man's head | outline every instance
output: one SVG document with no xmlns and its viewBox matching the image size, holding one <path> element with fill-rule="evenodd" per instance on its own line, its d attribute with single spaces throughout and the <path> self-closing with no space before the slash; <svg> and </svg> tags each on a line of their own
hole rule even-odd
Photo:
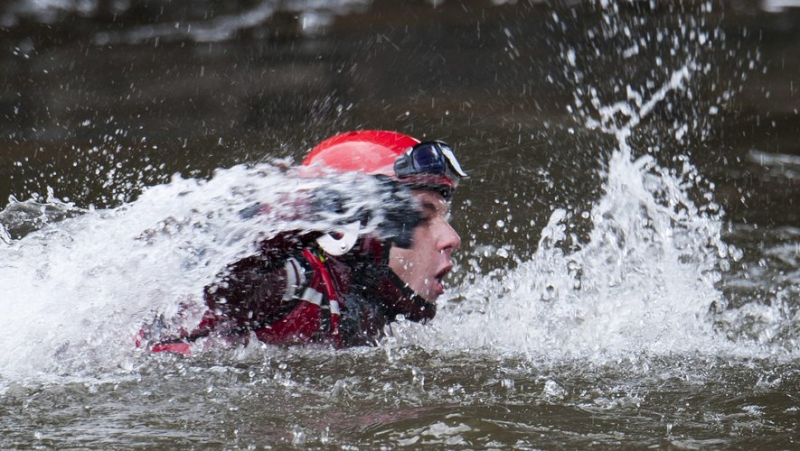
<svg viewBox="0 0 800 451">
<path fill-rule="evenodd" d="M 449 223 L 449 203 L 440 192 L 416 189 L 412 192 L 422 207 L 422 221 L 414 228 L 412 242 L 410 248 L 390 247 L 388 267 L 417 294 L 429 302 L 435 302 L 444 291 L 443 279 L 452 268 L 451 254 L 460 246 L 461 241 L 459 236 Z"/>
<path fill-rule="evenodd" d="M 428 302 L 435 302 L 444 290 L 441 279 L 452 269 L 451 254 L 460 244 L 460 238 L 449 223 L 449 200 L 460 179 L 467 176 L 456 159 L 453 151 L 447 144 L 436 141 L 422 143 L 414 138 L 399 133 L 387 131 L 356 131 L 336 135 L 318 144 L 303 161 L 303 165 L 322 165 L 341 172 L 358 172 L 376 176 L 388 177 L 408 187 L 420 205 L 422 221 L 414 228 L 411 245 L 407 247 L 392 246 L 385 262 L 394 273 L 417 294 Z"/>
</svg>

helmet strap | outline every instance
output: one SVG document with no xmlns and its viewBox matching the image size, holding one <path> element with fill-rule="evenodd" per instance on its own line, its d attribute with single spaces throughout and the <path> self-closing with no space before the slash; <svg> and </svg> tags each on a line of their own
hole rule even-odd
<svg viewBox="0 0 800 451">
<path fill-rule="evenodd" d="M 327 253 L 334 256 L 339 256 L 343 255 L 352 249 L 356 243 L 358 239 L 361 226 L 360 221 L 356 221 L 342 227 L 342 228 L 323 235 L 316 240 L 321 249 Z"/>
</svg>

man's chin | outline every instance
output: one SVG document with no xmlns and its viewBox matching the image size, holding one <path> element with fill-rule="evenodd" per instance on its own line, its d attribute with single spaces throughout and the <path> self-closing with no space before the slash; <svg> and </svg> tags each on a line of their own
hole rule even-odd
<svg viewBox="0 0 800 451">
<path fill-rule="evenodd" d="M 445 290 L 444 286 L 440 282 L 435 282 L 433 285 L 429 286 L 421 296 L 428 302 L 432 303 L 436 303 L 436 302 L 441 295 L 444 294 Z"/>
</svg>

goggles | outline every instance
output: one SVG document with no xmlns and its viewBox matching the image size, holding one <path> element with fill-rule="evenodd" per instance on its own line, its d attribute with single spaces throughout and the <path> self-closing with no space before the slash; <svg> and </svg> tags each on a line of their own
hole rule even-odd
<svg viewBox="0 0 800 451">
<path fill-rule="evenodd" d="M 400 179 L 413 176 L 430 175 L 444 176 L 455 186 L 459 179 L 468 177 L 467 173 L 462 169 L 451 147 L 440 141 L 430 141 L 420 143 L 410 148 L 395 161 L 394 166 L 395 175 Z"/>
</svg>

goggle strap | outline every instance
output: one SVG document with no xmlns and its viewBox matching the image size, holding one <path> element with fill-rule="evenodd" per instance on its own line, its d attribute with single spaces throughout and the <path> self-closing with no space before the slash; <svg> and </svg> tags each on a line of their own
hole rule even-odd
<svg viewBox="0 0 800 451">
<path fill-rule="evenodd" d="M 458 176 L 464 178 L 468 177 L 467 173 L 462 169 L 459 163 L 452 150 L 449 146 L 445 145 L 439 145 L 438 147 L 444 156 L 451 167 L 455 171 Z"/>
</svg>

